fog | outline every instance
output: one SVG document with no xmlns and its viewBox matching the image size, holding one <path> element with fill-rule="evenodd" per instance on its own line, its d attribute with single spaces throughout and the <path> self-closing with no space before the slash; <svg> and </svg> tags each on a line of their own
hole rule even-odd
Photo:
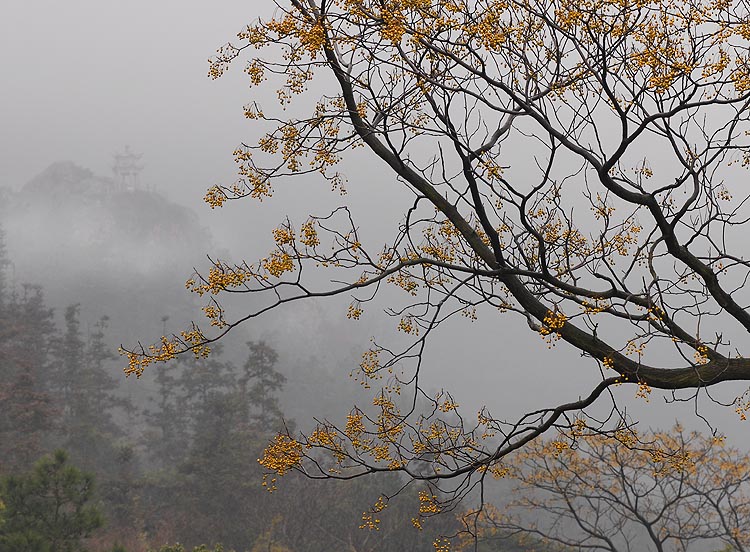
<svg viewBox="0 0 750 552">
<path fill-rule="evenodd" d="M 4 70 L 0 108 L 0 214 L 12 267 L 12 285 L 40 284 L 59 324 L 67 305 L 80 303 L 83 323 L 90 328 L 104 314 L 110 318 L 109 340 L 113 353 L 119 345 L 148 344 L 201 318 L 201 302 L 183 286 L 195 268 L 206 270 L 210 258 L 255 261 L 273 249 L 271 230 L 287 217 L 299 223 L 310 214 L 327 212 L 332 205 L 348 205 L 374 251 L 395 234 L 402 214 L 398 200 L 410 197 L 407 191 L 361 150 L 343 165 L 348 180 L 346 197 L 330 190 L 330 184 L 313 179 L 278 186 L 273 199 L 240 201 L 212 210 L 202 199 L 208 186 L 236 180 L 232 150 L 258 136 L 252 122 L 243 117 L 243 104 L 260 99 L 247 85 L 239 63 L 217 82 L 207 78 L 207 58 L 252 20 L 274 13 L 273 2 L 178 2 L 173 0 L 116 2 L 48 1 L 8 2 L 0 19 L 0 65 Z M 432 393 L 448 389 L 470 419 L 484 405 L 498 418 L 514 419 L 527 411 L 571 401 L 585 395 L 601 379 L 595 365 L 561 342 L 552 349 L 518 317 L 489 313 L 474 321 L 455 319 L 438 328 L 424 356 L 423 387 Z M 384 313 L 385 302 L 369 304 L 359 322 L 345 318 L 350 297 L 293 303 L 247 323 L 225 339 L 226 356 L 241 361 L 246 340 L 263 340 L 279 352 L 278 368 L 289 380 L 279 399 L 286 416 L 308 429 L 313 418 L 330 418 L 341 422 L 354 404 L 366 404 L 372 396 L 348 376 L 374 337 L 384 343 L 399 339 L 395 321 Z M 694 402 L 668 405 L 656 390 L 649 402 L 635 398 L 631 387 L 614 390 L 622 407 L 645 427 L 667 429 L 677 421 L 690 428 L 708 429 L 694 413 Z M 141 155 L 140 196 L 104 191 L 114 182 L 113 157 L 127 146 Z M 123 359 L 109 361 L 108 368 L 134 402 L 146 408 L 156 397 L 155 371 L 123 383 Z M 699 410 L 738 447 L 748 431 L 733 411 L 702 399 Z M 726 386 L 715 392 L 721 400 L 736 397 L 737 387 Z"/>
<path fill-rule="evenodd" d="M 272 3 L 222 2 L 211 6 L 168 1 L 105 4 L 84 1 L 15 3 L 0 22 L 1 58 L 7 77 L 3 86 L 0 185 L 17 190 L 55 161 L 69 160 L 99 176 L 112 177 L 113 155 L 128 145 L 143 156 L 141 180 L 175 203 L 188 207 L 198 216 L 206 240 L 198 240 L 182 264 L 171 261 L 169 275 L 176 291 L 207 255 L 253 260 L 268 253 L 272 245 L 270 230 L 288 217 L 298 221 L 335 203 L 350 205 L 364 233 L 374 243 L 384 243 L 394 232 L 402 212 L 392 207 L 405 191 L 371 159 L 361 158 L 344 170 L 350 181 L 346 198 L 318 200 L 330 186 L 313 180 L 307 185 L 278 186 L 275 197 L 262 203 L 251 201 L 237 202 L 213 211 L 201 200 L 207 188 L 216 183 L 230 183 L 236 178 L 231 153 L 237 145 L 255 135 L 251 123 L 242 116 L 242 105 L 259 98 L 257 89 L 249 90 L 239 63 L 217 82 L 207 78 L 207 58 L 247 23 L 274 12 Z M 578 381 L 595 382 L 599 375 L 562 345 L 551 353 L 518 319 L 492 317 L 473 324 L 461 324 L 441 331 L 451 334 L 449 339 L 436 339 L 432 349 L 439 365 L 430 364 L 428 377 L 436 388 L 447 387 L 472 406 L 498 404 L 514 415 L 538 399 L 538 406 L 575 399 L 582 391 Z M 319 345 L 328 352 L 357 346 L 356 339 L 393 326 L 372 308 L 356 328 L 346 327 L 347 343 Z M 674 418 L 689 418 L 675 407 L 662 411 L 656 398 L 647 405 L 635 403 L 639 418 L 653 425 L 669 425 Z M 23 239 L 42 244 L 49 232 L 30 220 Z M 507 382 L 503 365 L 522 365 L 528 381 Z M 324 301 L 314 311 L 338 321 L 345 311 Z M 145 254 L 119 244 L 110 244 L 124 263 Z M 49 275 L 32 275 L 16 260 L 22 280 L 51 285 Z M 733 414 L 719 410 L 722 431 L 740 431 Z M 265 321 L 247 330 L 251 335 L 266 334 L 273 324 Z M 319 343 L 335 336 L 313 332 L 307 341 Z M 468 364 L 477 367 L 456 377 L 454 367 Z M 582 365 L 574 370 L 549 370 L 549 365 Z M 278 317 L 299 318 L 297 313 L 279 312 Z M 453 344 L 443 350 L 439 344 L 449 341 Z M 541 379 L 550 384 L 540 387 L 535 384 Z M 139 270 L 149 268 L 140 258 Z M 147 342 L 153 335 L 140 335 Z"/>
</svg>

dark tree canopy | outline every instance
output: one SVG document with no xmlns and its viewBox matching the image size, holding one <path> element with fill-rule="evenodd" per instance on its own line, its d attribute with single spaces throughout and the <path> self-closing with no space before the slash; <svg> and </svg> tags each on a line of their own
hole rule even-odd
<svg viewBox="0 0 750 552">
<path fill-rule="evenodd" d="M 5 521 L 0 528 L 0 549 L 10 552 L 26 552 L 32 550 L 43 552 L 76 552 L 85 550 L 84 540 L 103 524 L 103 518 L 97 507 L 91 504 L 94 481 L 90 474 L 82 472 L 68 463 L 68 455 L 59 449 L 53 454 L 40 459 L 29 474 L 6 476 L 0 483 L 0 497 L 5 505 Z"/>
</svg>

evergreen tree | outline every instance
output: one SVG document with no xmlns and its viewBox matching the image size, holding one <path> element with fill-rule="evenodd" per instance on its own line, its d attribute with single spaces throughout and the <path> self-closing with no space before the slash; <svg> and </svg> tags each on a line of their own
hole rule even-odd
<svg viewBox="0 0 750 552">
<path fill-rule="evenodd" d="M 78 381 L 84 362 L 84 344 L 80 329 L 80 322 L 79 318 L 80 304 L 67 306 L 64 315 L 64 331 L 55 339 L 54 354 L 54 364 L 51 373 L 52 377 L 50 383 L 51 388 L 55 391 L 57 399 L 62 406 L 63 419 L 67 433 L 75 431 L 71 426 L 71 421 L 75 416 L 79 401 L 77 400 L 80 395 L 76 393 Z"/>
<path fill-rule="evenodd" d="M 188 421 L 189 417 L 182 404 L 182 399 L 177 382 L 177 373 L 182 370 L 181 363 L 172 363 L 160 367 L 155 376 L 156 390 L 157 396 L 153 399 L 155 406 L 144 411 L 143 416 L 146 423 L 146 431 L 143 437 L 148 456 L 154 465 L 159 467 L 168 466 L 174 466 L 183 456 L 189 442 L 188 429 Z"/>
<path fill-rule="evenodd" d="M 45 380 L 48 368 L 50 342 L 54 329 L 51 310 L 45 306 L 41 289 L 34 286 L 24 286 L 20 293 L 6 288 L 0 295 L 0 412 L 0 474 L 9 473 L 28 466 L 40 455 L 45 446 L 45 437 L 52 428 L 55 412 L 50 394 L 46 387 Z M 0 251 L 0 267 L 8 265 Z"/>
<path fill-rule="evenodd" d="M 243 421 L 244 409 L 235 392 L 215 392 L 206 399 L 196 417 L 194 437 L 186 458 L 178 470 L 186 483 L 179 503 L 191 513 L 189 525 L 183 528 L 182 538 L 194 544 L 211 539 L 243 551 L 268 520 L 265 513 L 268 498 L 262 495 L 261 476 L 256 459 L 260 456 L 264 443 Z"/>
<path fill-rule="evenodd" d="M 115 421 L 114 415 L 118 408 L 126 408 L 129 403 L 117 394 L 117 381 L 108 370 L 109 364 L 115 357 L 106 341 L 108 318 L 103 316 L 85 336 L 80 323 L 80 307 L 77 303 L 66 308 L 64 318 L 65 326 L 55 339 L 53 365 L 49 384 L 59 408 L 61 429 L 58 433 L 56 445 L 67 449 L 76 465 L 95 474 L 99 482 L 97 495 L 107 516 L 117 520 L 122 528 L 131 528 L 138 524 L 137 491 L 137 462 L 132 447 L 124 441 L 125 434 Z M 109 536 L 119 538 L 125 535 L 116 527 Z"/>
<path fill-rule="evenodd" d="M 165 367 L 156 374 L 158 390 L 155 409 L 146 411 L 145 419 L 155 429 L 147 433 L 145 441 L 152 461 L 158 469 L 149 474 L 145 482 L 144 497 L 147 525 L 145 529 L 148 534 L 161 536 L 167 540 L 179 539 L 194 544 L 213 538 L 212 529 L 222 525 L 217 516 L 222 507 L 226 486 L 216 489 L 216 481 L 227 468 L 223 463 L 227 453 L 227 432 L 236 428 L 240 420 L 236 413 L 236 406 L 228 408 L 223 403 L 235 390 L 235 378 L 231 365 L 221 360 L 221 348 L 207 359 L 190 356 Z"/>
<path fill-rule="evenodd" d="M 247 344 L 249 348 L 249 355 L 243 367 L 242 375 L 238 381 L 241 396 L 249 408 L 249 418 L 261 432 L 268 432 L 278 430 L 283 417 L 279 404 L 277 395 L 282 389 L 287 377 L 275 370 L 278 359 L 278 353 L 263 341 L 249 341 Z"/>
<path fill-rule="evenodd" d="M 80 304 L 68 306 L 65 312 L 65 329 L 56 341 L 55 353 L 55 365 L 51 386 L 60 405 L 62 414 L 63 436 L 62 446 L 69 450 L 75 461 L 85 469 L 99 471 L 110 466 L 114 469 L 118 454 L 117 439 L 124 435 L 113 419 L 113 413 L 116 408 L 125 406 L 126 402 L 116 394 L 117 382 L 107 370 L 106 362 L 114 358 L 105 341 L 105 333 L 108 319 L 104 317 L 97 323 L 86 341 L 82 335 L 80 319 Z"/>
<path fill-rule="evenodd" d="M 157 393 L 155 408 L 146 410 L 143 415 L 151 429 L 145 437 L 145 444 L 154 463 L 159 466 L 173 468 L 184 461 L 195 430 L 195 420 L 212 394 L 219 392 L 225 393 L 234 389 L 235 383 L 231 365 L 220 360 L 222 347 L 218 347 L 209 359 L 190 357 L 181 358 L 178 362 L 163 365 L 156 374 Z"/>
<path fill-rule="evenodd" d="M 23 475 L 7 476 L 0 483 L 0 497 L 5 505 L 5 522 L 0 528 L 0 549 L 6 552 L 74 552 L 86 550 L 82 541 L 103 525 L 103 519 L 97 508 L 90 504 L 94 486 L 93 476 L 82 472 L 68 463 L 68 455 L 59 449 L 54 454 L 40 459 L 31 472 Z"/>
<path fill-rule="evenodd" d="M 7 277 L 7 271 L 11 264 L 10 260 L 8 257 L 5 241 L 5 234 L 4 229 L 0 225 L 0 309 L 2 309 L 6 300 L 7 286 L 8 288 Z"/>
<path fill-rule="evenodd" d="M 285 378 L 275 370 L 278 354 L 266 344 L 251 342 L 248 359 L 240 369 L 221 359 L 221 350 L 216 351 L 207 359 L 188 357 L 177 363 L 178 370 L 161 372 L 156 376 L 160 387 L 159 411 L 148 415 L 162 427 L 161 434 L 172 442 L 172 451 L 165 441 L 157 446 L 164 451 L 163 460 L 170 459 L 159 476 L 149 478 L 149 511 L 167 512 L 175 537 L 192 546 L 211 539 L 237 549 L 247 549 L 267 528 L 272 521 L 269 496 L 260 485 L 262 476 L 256 460 L 261 454 L 270 431 L 278 427 L 282 416 L 276 395 L 282 388 Z"/>
</svg>

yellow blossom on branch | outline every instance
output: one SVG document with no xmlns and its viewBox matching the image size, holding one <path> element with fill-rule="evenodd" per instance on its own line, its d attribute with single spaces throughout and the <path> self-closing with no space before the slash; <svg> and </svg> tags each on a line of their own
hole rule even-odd
<svg viewBox="0 0 750 552">
<path fill-rule="evenodd" d="M 265 449 L 262 457 L 258 459 L 258 463 L 271 473 L 275 473 L 279 477 L 283 476 L 291 470 L 300 466 L 302 459 L 302 446 L 299 442 L 285 434 L 278 434 Z M 263 484 L 270 492 L 276 489 L 275 483 L 277 479 L 265 474 L 263 480 Z"/>
</svg>

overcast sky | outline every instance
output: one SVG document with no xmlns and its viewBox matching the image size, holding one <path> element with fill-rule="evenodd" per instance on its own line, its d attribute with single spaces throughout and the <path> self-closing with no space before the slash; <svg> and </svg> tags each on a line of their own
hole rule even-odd
<svg viewBox="0 0 750 552">
<path fill-rule="evenodd" d="M 287 213 L 300 215 L 314 210 L 308 202 L 319 190 L 280 192 L 280 197 L 262 205 L 247 203 L 212 212 L 200 201 L 207 187 L 218 182 L 232 182 L 235 172 L 231 151 L 251 135 L 250 124 L 242 115 L 242 105 L 255 98 L 243 79 L 240 63 L 218 82 L 207 78 L 207 58 L 248 23 L 273 11 L 272 2 L 228 0 L 218 2 L 198 1 L 5 0 L 0 18 L 0 67 L 4 70 L 0 87 L 0 185 L 17 189 L 55 160 L 71 160 L 102 175 L 111 175 L 112 154 L 127 145 L 144 155 L 143 179 L 172 199 L 196 209 L 219 243 L 243 256 L 256 254 L 255 243 L 269 241 L 271 228 Z M 460 398 L 487 404 L 495 415 L 576 399 L 578 394 L 587 393 L 593 372 L 592 363 L 561 344 L 552 352 L 517 319 L 495 318 L 446 328 L 432 352 L 435 386 L 458 387 Z M 392 228 L 394 212 L 387 208 L 399 192 L 393 182 L 386 181 L 373 192 L 373 179 L 380 175 L 352 174 L 348 201 L 364 207 L 365 223 L 376 221 L 374 233 Z M 691 408 L 662 410 L 658 396 L 648 405 L 637 401 L 633 407 L 651 425 L 669 426 Z M 728 431 L 742 431 L 725 411 L 720 416 Z M 632 397 L 632 389 L 622 394 Z"/>
<path fill-rule="evenodd" d="M 110 172 L 111 154 L 128 144 L 137 151 L 148 152 L 146 177 L 168 187 L 198 193 L 207 186 L 205 181 L 223 177 L 232 171 L 229 155 L 243 133 L 242 105 L 246 99 L 246 90 L 239 86 L 240 71 L 217 83 L 206 78 L 207 58 L 247 22 L 255 18 L 252 2 L 226 1 L 218 2 L 136 1 L 120 2 L 38 1 L 6 3 L 0 20 L 1 62 L 4 74 L 2 88 L 2 149 L 4 158 L 0 168 L 0 178 L 5 184 L 19 185 L 54 160 L 71 159 L 103 175 Z"/>
<path fill-rule="evenodd" d="M 230 155 L 248 129 L 241 108 L 249 99 L 240 66 L 218 82 L 207 79 L 207 59 L 217 47 L 231 39 L 246 24 L 259 16 L 259 7 L 271 12 L 268 2 L 243 2 L 232 0 L 219 2 L 137 1 L 12 1 L 5 3 L 0 23 L 0 65 L 3 69 L 0 115 L 3 130 L 0 134 L 0 184 L 17 188 L 54 161 L 71 160 L 101 175 L 111 175 L 112 154 L 126 146 L 144 154 L 142 179 L 175 200 L 192 206 L 221 233 L 222 217 L 213 217 L 199 205 L 205 189 L 213 183 L 231 181 L 235 171 Z"/>
</svg>

